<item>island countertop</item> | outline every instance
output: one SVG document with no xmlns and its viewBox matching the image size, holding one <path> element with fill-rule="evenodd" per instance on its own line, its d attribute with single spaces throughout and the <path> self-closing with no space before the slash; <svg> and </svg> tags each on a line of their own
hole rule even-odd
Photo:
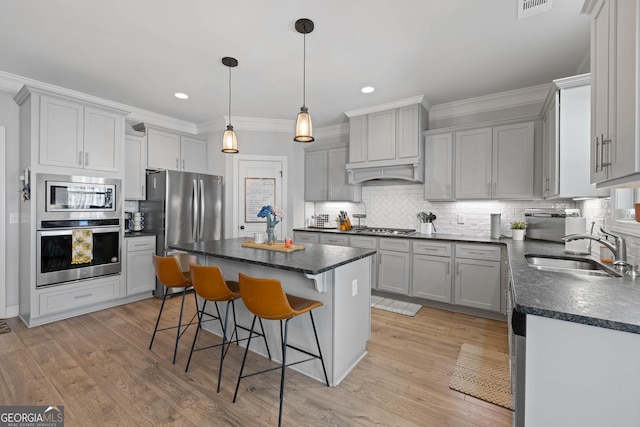
<svg viewBox="0 0 640 427">
<path fill-rule="evenodd" d="M 174 245 L 170 245 L 170 248 L 188 252 L 263 266 L 313 275 L 322 273 L 363 258 L 376 254 L 376 250 L 320 244 L 304 243 L 305 249 L 292 252 L 283 252 L 258 248 L 243 247 L 241 243 L 252 241 L 249 237 L 192 243 L 181 243 Z"/>
</svg>

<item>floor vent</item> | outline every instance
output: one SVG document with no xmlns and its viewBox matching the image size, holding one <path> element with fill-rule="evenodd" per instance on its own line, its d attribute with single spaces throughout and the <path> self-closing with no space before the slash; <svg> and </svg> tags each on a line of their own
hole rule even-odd
<svg viewBox="0 0 640 427">
<path fill-rule="evenodd" d="M 531 16 L 544 12 L 551 10 L 553 2 L 553 0 L 518 0 L 518 19 L 522 19 Z"/>
</svg>

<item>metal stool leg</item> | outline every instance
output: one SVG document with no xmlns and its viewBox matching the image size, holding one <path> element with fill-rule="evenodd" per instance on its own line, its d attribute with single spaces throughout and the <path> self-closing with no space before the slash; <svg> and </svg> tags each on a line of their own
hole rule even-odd
<svg viewBox="0 0 640 427">
<path fill-rule="evenodd" d="M 189 367 L 192 356 L 201 327 L 202 315 L 203 314 L 199 314 L 199 319 L 198 326 L 196 330 L 192 344 L 190 353 L 187 364 L 184 372 L 188 372 Z M 206 306 L 207 301 L 205 300 L 204 299 L 202 311 L 204 313 Z"/>
<path fill-rule="evenodd" d="M 229 307 L 233 301 L 227 303 L 225 317 L 224 325 L 222 327 L 223 337 L 222 341 L 220 358 L 218 378 L 217 391 L 218 394 L 220 392 L 220 388 L 221 376 L 223 367 L 223 363 L 225 355 L 225 344 L 227 340 L 226 332 L 227 328 L 227 324 L 229 312 Z"/>
<path fill-rule="evenodd" d="M 176 336 L 173 359 L 172 363 L 175 364 L 177 355 L 177 352 L 179 340 L 181 333 L 181 323 L 183 314 L 185 295 L 186 297 L 186 288 L 184 288 L 182 293 L 182 297 L 180 313 Z"/>
<path fill-rule="evenodd" d="M 168 292 L 168 288 L 166 286 L 164 289 L 164 293 L 162 302 L 160 310 L 157 319 L 153 334 L 152 333 L 152 338 L 150 343 L 149 350 L 151 350 L 155 337 L 163 310 L 164 306 L 167 296 Z"/>
<path fill-rule="evenodd" d="M 264 340 L 266 348 L 268 354 L 269 360 L 273 360 L 272 359 L 270 351 L 266 338 L 266 336 L 261 318 L 258 318 L 262 332 L 262 336 Z"/>
<path fill-rule="evenodd" d="M 250 344 L 257 316 L 254 315 L 248 340 L 240 370 L 237 382 L 233 399 L 233 403 L 235 403 L 239 387 L 240 382 L 242 378 L 242 375 L 247 356 L 249 349 Z"/>
<path fill-rule="evenodd" d="M 327 386 L 329 386 L 329 382 L 328 378 L 324 361 L 321 350 L 317 333 L 313 316 L 312 311 L 308 311 L 310 316 L 313 329 L 316 342 L 317 343 L 318 353 L 322 366 L 325 379 Z"/>
<path fill-rule="evenodd" d="M 279 416 L 278 425 L 280 427 L 281 425 L 283 408 L 284 390 L 285 379 L 286 363 L 287 338 L 288 334 L 288 324 L 290 319 L 286 319 L 284 326 L 284 336 L 282 336 L 282 326 L 281 328 L 282 346 L 282 366 L 281 371 L 280 398 Z M 280 326 L 282 325 L 282 321 L 280 321 Z"/>
</svg>

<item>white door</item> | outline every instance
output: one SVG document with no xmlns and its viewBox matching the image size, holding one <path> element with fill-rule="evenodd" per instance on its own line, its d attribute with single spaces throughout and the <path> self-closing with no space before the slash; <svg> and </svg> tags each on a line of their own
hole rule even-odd
<svg viewBox="0 0 640 427">
<path fill-rule="evenodd" d="M 266 233 L 266 220 L 257 217 L 256 205 L 274 205 L 286 211 L 286 186 L 283 179 L 286 175 L 286 158 L 278 156 L 247 156 L 243 158 L 238 156 L 236 169 L 237 175 L 234 185 L 236 192 L 234 196 L 234 237 L 243 237 L 252 236 L 256 232 Z M 287 228 L 287 217 L 285 216 L 276 227 L 277 239 L 281 241 Z M 258 194 L 255 189 L 260 188 L 259 183 L 264 179 L 263 195 Z"/>
</svg>

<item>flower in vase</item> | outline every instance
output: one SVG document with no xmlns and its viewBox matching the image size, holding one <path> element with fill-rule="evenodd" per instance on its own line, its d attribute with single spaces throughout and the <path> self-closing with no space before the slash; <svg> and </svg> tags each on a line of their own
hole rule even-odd
<svg viewBox="0 0 640 427">
<path fill-rule="evenodd" d="M 276 225 L 280 222 L 278 218 L 282 219 L 286 215 L 283 209 L 274 206 L 266 205 L 268 206 L 263 206 L 257 216 L 261 218 L 265 218 L 267 222 L 267 244 L 272 245 L 275 241 L 275 235 L 274 230 Z"/>
</svg>

